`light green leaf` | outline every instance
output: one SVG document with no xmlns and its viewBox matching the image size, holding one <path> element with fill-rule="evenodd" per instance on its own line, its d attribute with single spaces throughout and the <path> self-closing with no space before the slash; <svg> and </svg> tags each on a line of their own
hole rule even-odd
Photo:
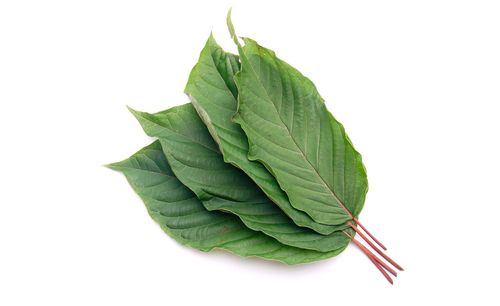
<svg viewBox="0 0 500 306">
<path fill-rule="evenodd" d="M 261 231 L 285 244 L 297 247 L 325 252 L 344 249 L 351 240 L 341 231 L 337 231 L 329 235 L 321 235 L 310 229 L 299 227 L 276 206 L 245 173 L 233 166 L 224 162 L 223 158 L 205 126 L 190 103 L 164 111 L 154 114 L 132 111 L 148 135 L 159 138 L 168 161 L 174 173 L 182 183 L 192 190 L 209 210 L 221 210 L 230 212 L 239 216 L 246 226 L 254 230 Z"/>
<path fill-rule="evenodd" d="M 263 234 L 249 229 L 235 216 L 215 211 L 207 211 L 193 193 L 176 178 L 168 164 L 158 140 L 136 153 L 127 160 L 109 165 L 109 168 L 122 172 L 126 177 L 132 187 L 144 202 L 150 215 L 161 227 L 166 233 L 180 243 L 204 251 L 209 251 L 214 248 L 221 248 L 242 256 L 254 256 L 283 262 L 289 264 L 296 264 L 310 262 L 335 256 L 339 251 L 324 253 L 296 248 L 284 245 L 273 239 Z"/>
<path fill-rule="evenodd" d="M 280 207 L 282 211 L 290 217 L 297 225 L 310 228 L 322 234 L 329 234 L 336 230 L 346 228 L 346 225 L 334 226 L 317 223 L 307 214 L 292 207 L 285 192 L 281 189 L 272 174 L 259 162 L 251 161 L 247 158 L 249 148 L 247 136 L 237 123 L 232 122 L 232 118 L 237 109 L 237 90 L 233 78 L 235 73 L 239 71 L 239 61 L 237 56 L 226 52 L 220 47 L 211 35 L 201 53 L 198 62 L 192 70 L 185 91 L 189 96 L 198 113 L 208 128 L 212 136 L 217 142 L 225 162 L 230 163 L 241 169 L 265 192 L 268 197 Z"/>
<path fill-rule="evenodd" d="M 244 37 L 244 46 L 239 46 L 241 70 L 236 79 L 238 90 L 238 111 L 233 120 L 240 124 L 248 137 L 250 148 L 248 157 L 252 160 L 259 160 L 274 175 L 282 189 L 286 192 L 293 207 L 305 212 L 318 222 L 333 225 L 343 224 L 359 214 L 363 206 L 368 187 L 366 174 L 360 155 L 353 147 L 342 126 L 328 111 L 323 101 L 312 82 L 298 71 L 277 57 L 273 51 L 260 46 L 255 41 Z"/>
</svg>

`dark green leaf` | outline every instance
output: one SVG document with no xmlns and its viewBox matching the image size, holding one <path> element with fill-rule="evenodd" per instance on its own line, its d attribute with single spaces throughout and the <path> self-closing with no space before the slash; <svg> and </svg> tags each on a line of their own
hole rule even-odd
<svg viewBox="0 0 500 306">
<path fill-rule="evenodd" d="M 284 262 L 288 264 L 299 264 L 328 258 L 337 255 L 340 251 L 324 253 L 296 248 L 284 245 L 273 239 L 261 233 L 250 230 L 235 216 L 215 211 L 207 211 L 193 193 L 180 182 L 174 175 L 167 162 L 158 141 L 157 141 L 136 153 L 127 160 L 109 165 L 109 167 L 124 174 L 132 187 L 143 200 L 150 215 L 161 227 L 164 231 L 178 242 L 203 251 L 208 251 L 214 248 L 221 248 L 242 256 L 255 256 Z"/>
<path fill-rule="evenodd" d="M 312 82 L 298 71 L 277 57 L 273 51 L 260 46 L 255 41 L 244 37 L 244 46 L 239 46 L 241 69 L 236 78 L 238 90 L 238 111 L 233 120 L 241 125 L 249 140 L 249 159 L 261 161 L 272 173 L 282 189 L 286 192 L 293 207 L 308 213 L 316 222 L 333 225 L 344 224 L 359 214 L 363 206 L 368 186 L 365 170 L 360 155 L 353 147 L 342 126 L 328 111 L 323 101 Z"/>
<path fill-rule="evenodd" d="M 179 180 L 194 192 L 203 203 L 207 209 L 228 211 L 239 216 L 246 226 L 254 230 L 261 231 L 287 245 L 326 252 L 343 249 L 347 246 L 350 240 L 342 231 L 337 231 L 329 235 L 321 235 L 308 228 L 299 227 L 289 218 L 271 201 L 267 197 L 244 172 L 233 166 L 224 162 L 223 158 L 205 126 L 190 103 L 154 114 L 132 111 L 148 135 L 159 138 L 168 161 Z"/>
<path fill-rule="evenodd" d="M 232 121 L 232 116 L 236 113 L 237 105 L 237 91 L 233 78 L 235 73 L 239 71 L 239 62 L 237 56 L 226 52 L 217 44 L 214 38 L 210 36 L 200 55 L 198 62 L 192 70 L 185 91 L 189 96 L 198 113 L 208 128 L 211 134 L 218 144 L 226 162 L 230 163 L 243 170 L 267 195 L 273 201 L 299 226 L 308 227 L 322 234 L 329 234 L 336 230 L 345 228 L 345 225 L 335 226 L 326 225 L 315 222 L 309 215 L 292 207 L 285 192 L 281 189 L 272 174 L 260 163 L 247 158 L 249 148 L 247 138 L 240 126 Z"/>
</svg>

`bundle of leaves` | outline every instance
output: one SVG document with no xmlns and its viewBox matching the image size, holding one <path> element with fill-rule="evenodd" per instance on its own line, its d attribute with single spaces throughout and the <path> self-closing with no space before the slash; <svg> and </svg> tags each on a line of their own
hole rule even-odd
<svg viewBox="0 0 500 306">
<path fill-rule="evenodd" d="M 192 102 L 153 114 L 131 110 L 146 133 L 157 140 L 122 162 L 114 163 L 108 166 L 123 173 L 136 193 L 142 198 L 150 215 L 166 233 L 180 243 L 204 251 L 220 248 L 242 256 L 252 256 L 294 264 L 308 263 L 338 255 L 353 241 L 392 284 L 390 274 L 397 275 L 393 267 L 403 270 L 379 248 L 386 249 L 358 220 L 368 188 L 366 172 L 360 155 L 353 146 L 343 127 L 327 109 L 314 84 L 297 70 L 277 57 L 274 52 L 261 46 L 250 38 L 241 38 L 243 45 L 235 34 L 229 12 L 227 21 L 230 33 L 238 49 L 238 55 L 225 52 L 211 35 L 190 75 L 185 91 Z M 367 246 L 354 238 L 355 234 L 359 235 Z"/>
</svg>

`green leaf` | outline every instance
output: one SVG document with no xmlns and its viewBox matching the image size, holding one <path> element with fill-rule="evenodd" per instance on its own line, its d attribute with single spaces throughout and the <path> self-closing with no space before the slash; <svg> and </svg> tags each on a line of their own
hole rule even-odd
<svg viewBox="0 0 500 306">
<path fill-rule="evenodd" d="M 232 122 L 232 118 L 237 109 L 237 91 L 233 76 L 240 70 L 238 56 L 225 52 L 217 43 L 211 34 L 200 54 L 198 62 L 192 70 L 185 91 L 189 96 L 198 113 L 208 128 L 212 136 L 217 143 L 225 161 L 243 170 L 266 194 L 272 200 L 299 226 L 311 228 L 322 234 L 329 234 L 335 231 L 346 227 L 345 225 L 337 226 L 326 225 L 315 222 L 309 215 L 292 207 L 285 192 L 281 189 L 273 176 L 261 163 L 247 159 L 249 149 L 248 140 L 244 132 L 237 123 Z"/>
<path fill-rule="evenodd" d="M 248 38 L 243 38 L 245 45 L 239 48 L 241 63 L 241 70 L 236 79 L 239 94 L 238 99 L 238 111 L 233 120 L 241 125 L 249 140 L 249 159 L 261 161 L 272 173 L 282 189 L 286 192 L 293 207 L 305 212 L 318 222 L 333 225 L 343 224 L 359 214 L 363 206 L 368 187 L 365 169 L 360 155 L 353 147 L 342 126 L 328 111 L 313 83 L 294 68 L 278 58 L 273 51 L 260 46 L 254 41 Z"/>
<path fill-rule="evenodd" d="M 193 193 L 176 178 L 168 164 L 159 142 L 155 142 L 139 151 L 126 160 L 109 165 L 109 168 L 122 172 L 126 177 L 132 187 L 144 202 L 149 214 L 161 227 L 166 233 L 180 243 L 204 251 L 209 251 L 214 248 L 224 249 L 242 256 L 254 256 L 283 262 L 289 264 L 296 264 L 310 262 L 335 256 L 339 251 L 324 253 L 296 248 L 284 245 L 273 239 L 261 233 L 250 230 L 235 216 L 215 211 L 207 211 Z"/>
<path fill-rule="evenodd" d="M 225 163 L 221 154 L 205 126 L 190 103 L 154 114 L 132 111 L 148 135 L 159 138 L 168 161 L 179 180 L 196 194 L 208 210 L 221 210 L 230 212 L 239 216 L 246 226 L 254 230 L 261 231 L 285 244 L 297 247 L 325 252 L 344 249 L 351 240 L 341 231 L 337 231 L 329 235 L 321 235 L 308 228 L 299 227 L 276 206 L 244 172 L 229 164 Z"/>
</svg>

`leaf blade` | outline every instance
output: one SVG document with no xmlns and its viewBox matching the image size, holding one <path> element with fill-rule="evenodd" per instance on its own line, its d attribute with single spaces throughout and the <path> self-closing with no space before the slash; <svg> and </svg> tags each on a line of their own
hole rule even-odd
<svg viewBox="0 0 500 306">
<path fill-rule="evenodd" d="M 158 141 L 155 142 L 139 151 L 126 160 L 109 165 L 109 168 L 123 173 L 136 193 L 141 197 L 150 215 L 161 227 L 166 233 L 180 243 L 206 252 L 216 248 L 224 249 L 241 256 L 255 256 L 267 259 L 280 261 L 289 264 L 296 264 L 310 262 L 335 256 L 337 252 L 324 253 L 300 249 L 284 245 L 265 235 L 248 229 L 234 216 L 219 212 L 210 212 L 206 210 L 196 196 L 177 179 L 170 168 Z"/>
<path fill-rule="evenodd" d="M 234 119 L 246 133 L 250 142 L 249 159 L 259 161 L 271 170 L 283 190 L 287 193 L 292 206 L 307 213 L 317 222 L 334 225 L 343 224 L 359 214 L 363 206 L 368 186 L 365 172 L 360 155 L 353 147 L 342 126 L 329 112 L 312 82 L 291 66 L 277 58 L 273 51 L 260 46 L 253 40 L 244 37 L 245 46 L 239 48 L 242 69 L 236 78 L 239 92 L 238 103 L 238 111 Z"/>
<path fill-rule="evenodd" d="M 286 194 L 280 187 L 270 172 L 260 163 L 247 159 L 249 148 L 247 136 L 237 123 L 232 122 L 232 118 L 237 110 L 237 96 L 236 85 L 233 79 L 234 74 L 239 71 L 240 66 L 232 63 L 239 61 L 237 56 L 226 52 L 218 45 L 214 38 L 210 36 L 200 55 L 198 62 L 192 70 L 185 90 L 198 113 L 212 135 L 224 157 L 225 161 L 243 170 L 297 225 L 310 228 L 322 234 L 326 235 L 343 228 L 342 226 L 334 226 L 317 223 L 308 215 L 292 206 Z"/>
<path fill-rule="evenodd" d="M 151 114 L 135 111 L 134 114 L 148 135 L 159 138 L 168 161 L 179 180 L 196 194 L 208 210 L 219 210 L 231 212 L 236 215 L 251 229 L 262 232 L 285 244 L 301 248 L 326 252 L 344 248 L 350 242 L 350 238 L 341 231 L 336 231 L 328 235 L 321 235 L 309 229 L 296 226 L 255 184 L 245 173 L 229 164 L 224 162 L 222 155 L 214 152 L 200 142 L 193 141 L 193 139 L 211 139 L 210 134 L 191 104 L 186 104 L 167 111 Z M 163 130 L 159 132 L 160 127 L 151 128 L 151 123 L 161 125 L 165 122 Z M 347 225 L 341 229 L 347 229 Z"/>
</svg>

